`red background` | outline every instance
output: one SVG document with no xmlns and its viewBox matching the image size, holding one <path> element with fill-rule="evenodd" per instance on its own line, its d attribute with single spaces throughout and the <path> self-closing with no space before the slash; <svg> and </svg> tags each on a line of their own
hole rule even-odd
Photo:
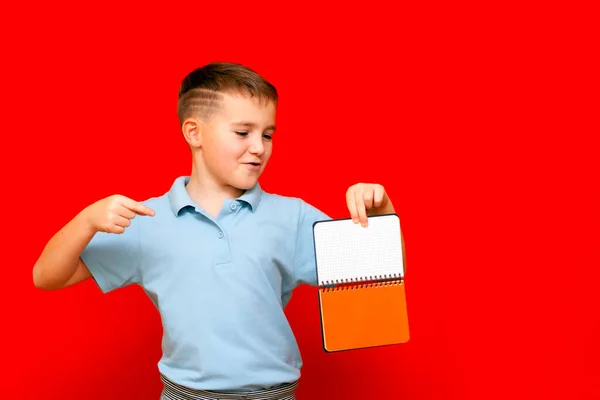
<svg viewBox="0 0 600 400">
<path fill-rule="evenodd" d="M 2 396 L 53 399 L 158 399 L 161 388 L 157 372 L 161 331 L 159 315 L 137 287 L 128 288 L 103 296 L 91 281 L 56 293 L 34 289 L 30 271 L 48 239 L 85 205 L 116 192 L 140 200 L 166 192 L 175 177 L 190 173 L 189 153 L 176 125 L 176 96 L 179 82 L 191 69 L 213 60 L 241 62 L 255 69 L 276 85 L 281 97 L 274 155 L 261 184 L 267 191 L 301 197 L 335 217 L 347 217 L 343 193 L 350 184 L 375 181 L 385 186 L 400 216 L 407 250 L 407 294 L 412 337 L 407 345 L 334 354 L 322 352 L 315 288 L 297 289 L 287 310 L 305 361 L 298 399 L 345 398 L 453 399 L 600 398 L 598 283 L 598 148 L 591 136 L 598 136 L 597 19 L 592 11 L 576 4 L 494 5 L 417 2 L 409 6 L 298 4 L 289 7 L 226 4 L 203 6 L 92 3 L 88 6 L 4 2 L 0 4 L 2 116 L 3 250 L 2 283 Z"/>
</svg>

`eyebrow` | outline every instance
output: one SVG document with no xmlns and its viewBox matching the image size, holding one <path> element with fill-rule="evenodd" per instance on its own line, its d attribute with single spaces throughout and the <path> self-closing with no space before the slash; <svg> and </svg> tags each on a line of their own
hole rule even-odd
<svg viewBox="0 0 600 400">
<path fill-rule="evenodd" d="M 241 122 L 237 122 L 230 124 L 233 126 L 237 126 L 244 127 L 252 129 L 253 128 L 257 128 L 258 126 L 256 123 L 244 121 L 239 121 Z M 274 125 L 270 125 L 266 127 L 266 130 L 276 130 L 276 126 Z"/>
</svg>

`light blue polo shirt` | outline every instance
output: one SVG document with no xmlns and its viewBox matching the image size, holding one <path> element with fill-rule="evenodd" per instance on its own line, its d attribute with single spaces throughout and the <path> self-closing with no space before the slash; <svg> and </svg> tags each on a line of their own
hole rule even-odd
<svg viewBox="0 0 600 400">
<path fill-rule="evenodd" d="M 158 364 L 159 371 L 172 381 L 189 388 L 208 390 L 255 390 L 299 379 L 302 362 L 297 343 L 283 310 L 296 286 L 303 284 L 317 285 L 312 228 L 314 221 L 330 219 L 327 215 L 300 199 L 272 194 L 263 191 L 258 183 L 239 198 L 225 200 L 217 218 L 213 218 L 191 200 L 185 188 L 190 177 L 178 177 L 167 194 L 142 202 L 155 211 L 155 217 L 136 216 L 123 234 L 97 233 L 81 256 L 103 293 L 132 284 L 140 284 L 160 312 L 163 326 L 162 357 Z"/>
</svg>

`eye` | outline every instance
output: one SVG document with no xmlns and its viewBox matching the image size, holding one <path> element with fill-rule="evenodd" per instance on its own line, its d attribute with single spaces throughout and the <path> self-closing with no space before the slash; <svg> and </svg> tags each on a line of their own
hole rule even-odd
<svg viewBox="0 0 600 400">
<path fill-rule="evenodd" d="M 264 134 L 263 137 L 268 140 L 271 140 L 272 139 L 272 135 L 270 134 Z"/>
<path fill-rule="evenodd" d="M 235 133 L 240 136 L 244 137 L 248 135 L 248 132 L 242 131 L 236 131 Z"/>
</svg>

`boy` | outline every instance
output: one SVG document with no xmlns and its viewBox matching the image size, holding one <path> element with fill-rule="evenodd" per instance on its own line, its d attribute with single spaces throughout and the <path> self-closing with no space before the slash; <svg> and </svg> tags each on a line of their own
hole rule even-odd
<svg viewBox="0 0 600 400">
<path fill-rule="evenodd" d="M 311 224 L 330 217 L 301 200 L 263 192 L 258 181 L 271 156 L 278 97 L 274 87 L 249 68 L 234 63 L 211 63 L 190 73 L 183 81 L 179 93 L 178 112 L 182 133 L 192 152 L 191 176 L 177 178 L 167 193 L 140 203 L 121 195 L 110 196 L 85 208 L 49 241 L 33 269 L 34 285 L 47 290 L 66 288 L 92 276 L 104 293 L 134 283 L 141 286 L 159 310 L 163 326 L 162 357 L 158 365 L 164 385 L 161 399 L 207 399 L 230 398 L 293 399 L 301 366 L 299 349 L 283 311 L 294 288 L 302 283 L 317 285 Z M 347 189 L 346 203 L 353 221 L 366 226 L 368 214 L 388 214 L 396 211 L 381 184 L 357 184 Z"/>
</svg>

